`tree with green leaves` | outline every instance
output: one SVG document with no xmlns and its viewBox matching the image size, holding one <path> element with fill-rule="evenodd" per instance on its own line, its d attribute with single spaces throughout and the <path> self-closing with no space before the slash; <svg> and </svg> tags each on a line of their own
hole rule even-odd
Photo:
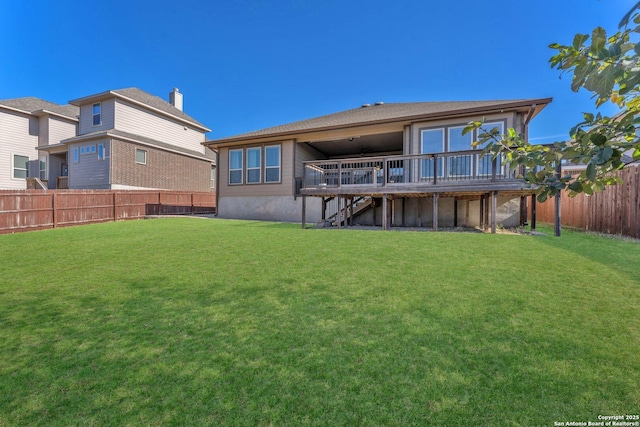
<svg viewBox="0 0 640 427">
<path fill-rule="evenodd" d="M 640 19 L 639 2 L 623 18 L 616 33 L 608 36 L 603 28 L 597 27 L 590 34 L 577 34 L 570 45 L 555 43 L 548 46 L 558 52 L 549 59 L 551 67 L 572 75 L 571 89 L 576 92 L 582 88 L 592 92 L 596 108 L 609 101 L 620 107 L 620 113 L 610 117 L 601 114 L 584 113 L 584 119 L 570 130 L 570 140 L 546 145 L 532 145 L 511 128 L 503 135 L 496 129 L 484 129 L 482 121 L 469 123 L 465 131 L 480 129 L 479 137 L 474 146 L 483 148 L 483 155 L 490 155 L 495 159 L 502 153 L 503 159 L 514 171 L 523 164 L 528 171 L 523 178 L 527 183 L 537 186 L 537 199 L 543 201 L 567 188 L 570 196 L 580 193 L 590 194 L 602 190 L 608 185 L 618 184 L 622 181 L 611 173 L 624 167 L 623 154 L 631 151 L 634 161 L 640 159 L 640 144 L 636 132 L 640 125 Z M 587 166 L 579 175 L 559 175 L 555 167 L 561 162 Z"/>
</svg>

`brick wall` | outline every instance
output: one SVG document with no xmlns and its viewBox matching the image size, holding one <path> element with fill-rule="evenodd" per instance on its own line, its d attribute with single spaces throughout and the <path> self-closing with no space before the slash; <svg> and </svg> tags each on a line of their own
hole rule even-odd
<svg viewBox="0 0 640 427">
<path fill-rule="evenodd" d="M 154 188 L 187 191 L 195 191 L 206 192 L 213 191 L 210 186 L 211 163 L 182 155 L 161 150 L 150 147 L 112 139 L 112 174 L 111 183 L 117 185 L 123 185 L 147 188 Z M 147 151 L 147 160 L 145 165 L 136 163 L 136 148 Z"/>
</svg>

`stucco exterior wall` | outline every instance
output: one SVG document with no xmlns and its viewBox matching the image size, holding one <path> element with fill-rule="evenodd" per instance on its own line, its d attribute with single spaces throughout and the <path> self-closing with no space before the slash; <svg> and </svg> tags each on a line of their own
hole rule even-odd
<svg viewBox="0 0 640 427">
<path fill-rule="evenodd" d="M 218 217 L 223 218 L 272 221 L 297 222 L 302 222 L 302 198 L 290 196 L 272 196 L 230 197 L 218 196 Z M 320 220 L 321 216 L 321 199 L 308 197 L 306 207 L 306 223 L 314 223 Z"/>
</svg>

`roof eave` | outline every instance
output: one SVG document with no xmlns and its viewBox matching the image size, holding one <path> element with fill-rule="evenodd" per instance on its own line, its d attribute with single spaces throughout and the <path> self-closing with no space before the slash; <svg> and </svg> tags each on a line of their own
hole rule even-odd
<svg viewBox="0 0 640 427">
<path fill-rule="evenodd" d="M 326 131 L 365 126 L 393 123 L 410 123 L 425 120 L 454 117 L 479 113 L 489 113 L 526 107 L 537 106 L 532 118 L 536 115 L 547 105 L 552 101 L 552 97 L 548 98 L 532 99 L 510 102 L 489 107 L 476 107 L 458 110 L 452 110 L 440 112 L 415 115 L 361 122 L 357 122 L 339 125 L 312 128 L 301 130 L 277 132 L 271 134 L 232 137 L 209 141 L 205 141 L 203 144 L 209 147 L 220 147 L 231 146 L 237 143 L 257 142 L 285 137 L 292 139 L 299 136 L 320 131 Z"/>
</svg>

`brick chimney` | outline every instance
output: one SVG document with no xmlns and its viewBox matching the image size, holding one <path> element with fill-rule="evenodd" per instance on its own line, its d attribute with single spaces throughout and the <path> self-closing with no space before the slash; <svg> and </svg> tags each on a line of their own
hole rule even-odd
<svg viewBox="0 0 640 427">
<path fill-rule="evenodd" d="M 173 88 L 173 91 L 169 93 L 169 103 L 181 111 L 183 110 L 183 95 L 180 93 L 178 88 Z"/>
</svg>

